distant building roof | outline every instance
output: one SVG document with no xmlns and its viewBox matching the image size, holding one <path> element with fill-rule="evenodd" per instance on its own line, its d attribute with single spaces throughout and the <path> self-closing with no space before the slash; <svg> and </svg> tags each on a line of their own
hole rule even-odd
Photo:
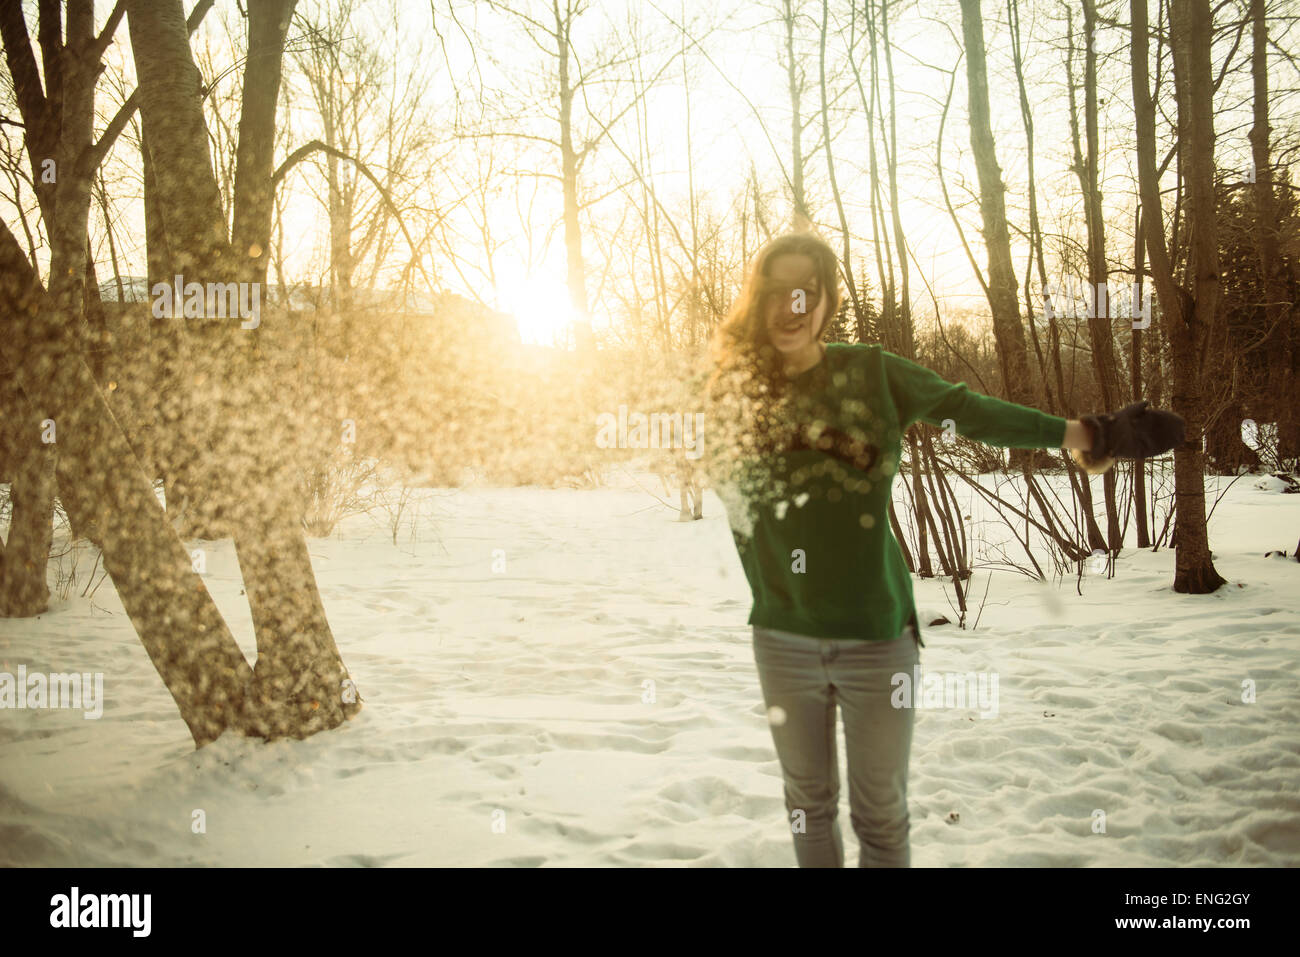
<svg viewBox="0 0 1300 957">
<path fill-rule="evenodd" d="M 359 288 L 352 291 L 352 301 L 355 308 L 407 313 L 418 316 L 445 317 L 450 313 L 485 319 L 497 325 L 517 342 L 520 338 L 516 321 L 510 314 L 491 309 L 471 299 L 449 291 L 441 291 L 432 295 L 413 290 L 375 289 Z M 267 303 L 280 305 L 287 302 L 291 311 L 315 311 L 328 303 L 330 292 L 328 287 L 294 284 L 287 286 L 276 283 L 265 283 L 264 288 Z M 100 283 L 100 298 L 106 302 L 148 303 L 152 298 L 147 277 L 123 276 L 120 280 L 120 297 L 118 279 Z"/>
</svg>

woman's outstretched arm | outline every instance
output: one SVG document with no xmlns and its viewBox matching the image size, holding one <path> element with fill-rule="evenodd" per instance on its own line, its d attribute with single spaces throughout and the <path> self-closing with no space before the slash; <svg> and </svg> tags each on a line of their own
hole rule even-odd
<svg viewBox="0 0 1300 957">
<path fill-rule="evenodd" d="M 1117 459 L 1141 459 L 1160 454 L 1184 444 L 1184 421 L 1172 412 L 1149 408 L 1147 401 L 1137 401 L 1117 411 L 1083 416 L 1076 420 L 1068 420 L 1036 409 L 970 391 L 964 383 L 950 383 L 919 364 L 881 350 L 886 378 L 903 428 L 918 420 L 994 446 L 1013 448 L 1068 448 L 1074 461 L 1089 473 L 1100 474 L 1110 468 Z"/>
</svg>

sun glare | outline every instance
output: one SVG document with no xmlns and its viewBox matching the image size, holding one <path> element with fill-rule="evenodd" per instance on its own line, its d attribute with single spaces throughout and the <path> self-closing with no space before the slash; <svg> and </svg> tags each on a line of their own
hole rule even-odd
<svg viewBox="0 0 1300 957">
<path fill-rule="evenodd" d="M 508 310 L 515 316 L 522 342 L 546 345 L 565 345 L 572 336 L 572 325 L 576 318 L 565 282 L 559 278 L 534 276 L 522 280 L 507 288 L 505 295 Z"/>
</svg>

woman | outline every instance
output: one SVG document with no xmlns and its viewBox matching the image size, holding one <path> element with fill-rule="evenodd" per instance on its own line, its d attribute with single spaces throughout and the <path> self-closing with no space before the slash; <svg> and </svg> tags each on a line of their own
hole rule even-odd
<svg viewBox="0 0 1300 957">
<path fill-rule="evenodd" d="M 860 844 L 859 866 L 909 866 L 906 784 L 914 712 L 891 706 L 892 675 L 912 672 L 922 646 L 909 573 L 887 522 L 887 507 L 905 428 L 920 420 L 1002 448 L 1067 448 L 1089 472 L 1102 473 L 1119 457 L 1148 457 L 1182 443 L 1182 419 L 1137 402 L 1115 414 L 1069 420 L 973 392 L 872 344 L 823 343 L 822 336 L 841 302 L 834 250 L 814 235 L 802 233 L 776 237 L 756 255 L 739 300 L 715 338 L 709 401 L 708 468 L 727 509 L 734 539 L 754 597 L 751 615 L 755 659 L 783 780 L 799 866 L 844 866 L 844 853 L 837 818 L 839 784 L 835 740 L 835 706 L 844 717 L 852 827 Z"/>
</svg>

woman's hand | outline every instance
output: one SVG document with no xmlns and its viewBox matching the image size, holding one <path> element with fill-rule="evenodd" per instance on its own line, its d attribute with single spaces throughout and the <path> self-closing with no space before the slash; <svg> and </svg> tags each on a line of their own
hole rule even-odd
<svg viewBox="0 0 1300 957">
<path fill-rule="evenodd" d="M 1067 450 L 1090 450 L 1093 445 L 1093 439 L 1092 432 L 1086 424 L 1078 420 L 1068 420 L 1062 447 Z"/>
</svg>

